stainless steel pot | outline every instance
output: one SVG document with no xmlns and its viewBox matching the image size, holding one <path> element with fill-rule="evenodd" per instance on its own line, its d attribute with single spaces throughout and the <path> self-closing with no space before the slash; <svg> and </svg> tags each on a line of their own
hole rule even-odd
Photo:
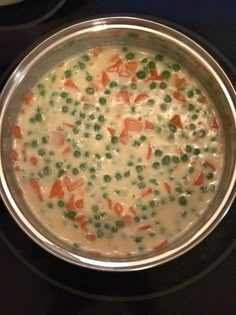
<svg viewBox="0 0 236 315">
<path fill-rule="evenodd" d="M 78 265 L 101 270 L 124 271 L 138 270 L 161 264 L 179 256 L 192 248 L 208 235 L 220 222 L 229 209 L 236 192 L 236 114 L 235 110 L 236 96 L 233 86 L 221 67 L 217 63 L 202 47 L 181 33 L 169 27 L 152 21 L 131 17 L 108 17 L 75 24 L 56 33 L 42 42 L 25 57 L 12 74 L 5 86 L 0 99 L 1 108 L 0 127 L 0 143 L 1 157 L 0 162 L 1 180 L 0 185 L 2 197 L 11 215 L 22 229 L 37 243 L 46 250 L 60 258 Z M 25 94 L 47 71 L 65 59 L 83 50 L 100 46 L 118 44 L 136 45 L 142 49 L 153 49 L 168 55 L 187 68 L 201 82 L 216 104 L 225 132 L 226 149 L 223 176 L 219 188 L 211 205 L 196 224 L 186 233 L 160 252 L 152 253 L 127 258 L 109 258 L 79 251 L 70 247 L 58 239 L 39 223 L 22 198 L 16 183 L 12 166 L 9 158 L 12 144 L 12 129 Z"/>
</svg>

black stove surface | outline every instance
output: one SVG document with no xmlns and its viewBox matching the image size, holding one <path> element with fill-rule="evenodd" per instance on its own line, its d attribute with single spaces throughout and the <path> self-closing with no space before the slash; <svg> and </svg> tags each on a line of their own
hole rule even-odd
<svg viewBox="0 0 236 315">
<path fill-rule="evenodd" d="M 172 262 L 149 270 L 124 274 L 97 272 L 73 266 L 61 261 L 47 253 L 31 241 L 19 228 L 12 219 L 0 201 L 0 266 L 1 270 L 0 285 L 1 314 L 7 315 L 30 314 L 40 315 L 69 314 L 89 315 L 98 314 L 110 315 L 169 314 L 236 315 L 236 231 L 234 227 L 236 220 L 236 203 L 234 203 L 227 215 L 211 235 L 193 250 Z M 13 68 L 25 49 L 28 50 L 33 43 L 62 25 L 71 22 L 97 14 L 122 13 L 151 15 L 177 23 L 200 35 L 213 44 L 236 66 L 236 24 L 235 13 L 236 5 L 229 1 L 222 6 L 220 0 L 210 1 L 199 0 L 194 5 L 189 1 L 170 1 L 166 3 L 153 0 L 122 0 L 115 2 L 108 0 L 87 1 L 67 0 L 53 15 L 39 25 L 29 16 L 25 16 L 24 21 L 30 21 L 24 26 L 13 22 L 14 5 L 8 21 L 6 15 L 3 22 L 0 17 L 0 73 L 8 73 Z M 190 33 L 192 37 L 206 46 L 226 70 L 233 74 L 232 70 L 222 56 L 206 43 Z M 52 10 L 53 6 L 61 1 L 47 1 L 48 10 Z M 45 8 L 37 14 L 47 13 Z M 3 75 L 2 84 L 8 76 Z"/>
</svg>

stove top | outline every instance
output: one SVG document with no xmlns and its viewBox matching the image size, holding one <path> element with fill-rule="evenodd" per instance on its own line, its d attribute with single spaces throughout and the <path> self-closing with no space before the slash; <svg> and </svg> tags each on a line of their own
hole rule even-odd
<svg viewBox="0 0 236 315">
<path fill-rule="evenodd" d="M 0 290 L 2 314 L 33 314 L 37 315 L 72 314 L 90 315 L 97 314 L 131 315 L 148 314 L 209 314 L 236 315 L 236 234 L 234 226 L 236 219 L 236 203 L 234 203 L 227 215 L 213 233 L 194 249 L 174 261 L 152 269 L 130 273 L 115 273 L 99 272 L 73 266 L 52 256 L 33 243 L 19 228 L 12 219 L 0 201 L 0 267 L 2 271 L 0 285 Z M 0 84 L 3 84 L 10 72 L 33 43 L 64 24 L 95 15 L 113 13 L 144 14 L 166 19 L 188 28 L 191 32 L 181 29 L 202 44 L 216 57 L 224 68 L 235 78 L 231 67 L 221 54 L 204 41 L 191 33 L 193 31 L 215 45 L 236 66 L 236 23 L 233 12 L 235 4 L 226 3 L 222 9 L 219 1 L 209 1 L 199 0 L 193 9 L 188 0 L 169 5 L 152 0 L 143 1 L 139 0 L 120 1 L 116 3 L 107 0 L 87 1 L 69 0 L 55 1 L 39 1 L 35 3 L 34 14 L 30 14 L 31 10 L 22 10 L 26 14 L 22 19 L 15 5 L 5 10 L 4 19 L 1 19 L 3 12 L 0 7 L 0 42 L 3 49 L 0 50 L 0 73 L 4 73 Z M 32 5 L 31 1 L 25 0 L 24 5 Z"/>
</svg>

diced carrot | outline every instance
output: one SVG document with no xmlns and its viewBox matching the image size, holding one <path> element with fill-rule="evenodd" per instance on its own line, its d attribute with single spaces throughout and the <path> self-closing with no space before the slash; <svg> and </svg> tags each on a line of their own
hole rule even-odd
<svg viewBox="0 0 236 315">
<path fill-rule="evenodd" d="M 68 146 L 62 151 L 62 154 L 67 154 L 71 152 L 71 148 L 72 147 Z"/>
<path fill-rule="evenodd" d="M 136 215 L 137 214 L 137 210 L 132 206 L 131 207 L 130 205 L 129 210 L 133 215 Z"/>
<path fill-rule="evenodd" d="M 82 214 L 78 214 L 75 218 L 75 222 L 76 221 L 80 223 L 85 222 L 83 221 L 87 221 L 86 217 Z"/>
<path fill-rule="evenodd" d="M 151 158 L 152 154 L 152 147 L 149 142 L 148 147 L 146 159 L 149 160 Z"/>
<path fill-rule="evenodd" d="M 19 165 L 15 165 L 14 168 L 14 170 L 19 171 L 21 171 L 22 170 L 20 166 Z"/>
<path fill-rule="evenodd" d="M 108 199 L 108 206 L 109 210 L 112 210 L 112 200 L 108 198 L 107 201 Z"/>
<path fill-rule="evenodd" d="M 67 203 L 66 206 L 67 209 L 71 210 L 75 210 L 76 208 L 75 203 L 74 196 L 73 194 Z"/>
<path fill-rule="evenodd" d="M 28 105 L 30 104 L 34 96 L 35 95 L 31 92 L 29 92 L 25 95 L 24 100 L 25 104 Z"/>
<path fill-rule="evenodd" d="M 68 127 L 73 128 L 75 126 L 72 124 L 67 122 L 63 122 L 64 125 Z"/>
<path fill-rule="evenodd" d="M 106 72 L 104 70 L 102 73 L 102 84 L 104 88 L 105 88 L 110 81 L 110 79 Z"/>
<path fill-rule="evenodd" d="M 98 78 L 96 79 L 94 79 L 91 83 L 92 87 L 97 91 L 99 91 L 103 90 L 104 86 L 103 88 L 102 80 Z"/>
<path fill-rule="evenodd" d="M 157 81 L 161 81 L 162 79 L 163 78 L 159 75 L 158 74 L 156 69 L 155 68 L 151 68 L 153 69 L 150 69 L 150 75 L 148 79 L 150 80 Z"/>
<path fill-rule="evenodd" d="M 34 156 L 31 156 L 30 159 L 30 163 L 35 166 L 38 164 L 38 158 Z"/>
<path fill-rule="evenodd" d="M 126 63 L 122 63 L 120 66 L 119 70 L 118 72 L 120 77 L 126 77 L 124 78 L 130 77 L 130 75 L 129 71 L 127 67 L 127 64 Z"/>
<path fill-rule="evenodd" d="M 210 168 L 214 171 L 216 171 L 216 169 L 214 165 L 208 161 L 205 161 L 208 167 Z"/>
<path fill-rule="evenodd" d="M 117 53 L 113 55 L 109 60 L 110 62 L 114 62 L 119 59 L 120 59 L 120 55 Z"/>
<path fill-rule="evenodd" d="M 133 220 L 131 215 L 129 215 L 125 214 L 127 215 L 122 216 L 123 220 L 128 224 L 132 223 Z"/>
<path fill-rule="evenodd" d="M 156 250 L 160 250 L 167 246 L 168 245 L 168 241 L 166 240 L 164 240 L 162 241 L 153 248 Z"/>
<path fill-rule="evenodd" d="M 203 95 L 202 95 L 198 97 L 197 100 L 199 102 L 205 104 L 207 101 L 207 97 Z"/>
<path fill-rule="evenodd" d="M 82 229 L 86 231 L 87 230 L 88 220 L 87 218 L 86 221 L 85 219 L 82 223 L 81 221 L 81 225 L 80 223 Z"/>
<path fill-rule="evenodd" d="M 92 96 L 87 95 L 83 95 L 81 98 L 81 101 L 91 103 L 94 101 L 94 97 Z"/>
<path fill-rule="evenodd" d="M 134 98 L 134 103 L 138 103 L 143 101 L 144 100 L 148 98 L 148 95 L 146 93 L 142 93 L 138 95 L 137 95 L 135 99 Z"/>
<path fill-rule="evenodd" d="M 32 187 L 36 194 L 39 200 L 39 201 L 43 201 L 43 198 L 41 188 L 39 183 L 38 180 L 34 179 L 33 178 L 30 182 L 31 187 Z"/>
<path fill-rule="evenodd" d="M 143 127 L 143 126 L 142 122 L 138 121 L 137 119 L 131 118 L 126 118 L 124 121 L 125 126 L 128 131 L 141 131 Z"/>
<path fill-rule="evenodd" d="M 123 208 L 121 204 L 118 202 L 116 202 L 113 208 L 113 209 L 119 217 L 120 215 L 121 217 L 122 211 L 123 213 Z"/>
<path fill-rule="evenodd" d="M 154 124 L 151 122 L 147 120 L 145 120 L 145 126 L 144 124 L 145 129 L 149 130 L 153 130 L 154 128 Z"/>
<path fill-rule="evenodd" d="M 93 49 L 92 53 L 94 57 L 97 57 L 102 54 L 103 50 L 101 47 L 95 47 L 97 48 Z"/>
<path fill-rule="evenodd" d="M 217 119 L 214 117 L 211 123 L 211 128 L 216 129 L 220 128 L 219 127 L 219 125 Z"/>
<path fill-rule="evenodd" d="M 78 87 L 73 80 L 69 79 L 70 80 L 66 80 L 64 83 L 64 86 L 67 87 L 71 88 L 75 90 L 79 91 L 79 88 Z"/>
<path fill-rule="evenodd" d="M 129 140 L 128 130 L 127 129 L 123 129 L 123 130 L 120 135 L 119 139 L 121 143 L 125 145 L 128 144 Z"/>
<path fill-rule="evenodd" d="M 10 157 L 12 161 L 17 161 L 18 159 L 18 154 L 16 150 L 12 150 L 10 154 Z"/>
<path fill-rule="evenodd" d="M 193 184 L 196 186 L 199 186 L 203 184 L 204 180 L 204 173 L 202 172 L 200 172 L 197 176 Z"/>
<path fill-rule="evenodd" d="M 56 146 L 63 146 L 65 141 L 65 136 L 61 133 L 57 132 L 53 132 L 51 136 L 51 140 L 52 144 L 54 144 Z"/>
<path fill-rule="evenodd" d="M 138 66 L 137 62 L 133 61 L 130 61 L 126 63 L 126 66 L 130 76 L 134 75 L 136 72 Z"/>
<path fill-rule="evenodd" d="M 109 72 L 119 72 L 120 70 L 120 68 L 123 63 L 121 59 L 118 59 L 115 63 L 108 67 L 107 70 Z"/>
<path fill-rule="evenodd" d="M 21 130 L 19 126 L 15 125 L 13 128 L 13 134 L 16 139 L 22 139 L 22 134 Z"/>
<path fill-rule="evenodd" d="M 128 104 L 129 106 L 130 102 L 130 96 L 128 91 L 127 90 L 123 90 L 117 93 L 119 94 L 117 94 L 118 100 L 119 100 L 123 102 Z"/>
<path fill-rule="evenodd" d="M 182 128 L 183 128 L 183 126 L 180 115 L 176 114 L 177 115 L 174 115 L 170 121 L 177 127 Z"/>
<path fill-rule="evenodd" d="M 164 186 L 168 194 L 171 194 L 171 187 L 167 181 L 164 181 Z"/>
<path fill-rule="evenodd" d="M 114 136 L 115 134 L 115 129 L 111 128 L 112 127 L 107 127 L 107 129 L 111 136 Z"/>
<path fill-rule="evenodd" d="M 83 199 L 79 199 L 75 201 L 75 204 L 76 208 L 80 209 L 84 208 L 84 200 Z"/>
<path fill-rule="evenodd" d="M 62 189 L 58 192 L 57 196 L 59 199 L 64 197 L 64 191 Z"/>
<path fill-rule="evenodd" d="M 140 225 L 138 228 L 139 231 L 142 231 L 147 230 L 152 227 L 151 226 L 150 224 L 142 224 L 144 225 Z"/>
<path fill-rule="evenodd" d="M 179 76 L 175 75 L 174 82 L 175 80 L 175 85 L 177 89 L 184 89 L 186 86 L 186 79 L 184 78 L 180 78 Z"/>
<path fill-rule="evenodd" d="M 81 178 L 80 179 L 73 181 L 70 183 L 66 185 L 68 192 L 71 192 L 75 190 L 84 185 L 84 180 L 85 179 Z"/>
<path fill-rule="evenodd" d="M 87 233 L 84 235 L 87 240 L 90 241 L 94 242 L 96 239 L 96 235 L 91 233 Z"/>
<path fill-rule="evenodd" d="M 67 187 L 67 185 L 71 184 L 72 180 L 68 175 L 65 175 L 63 180 L 63 184 Z"/>
<path fill-rule="evenodd" d="M 49 195 L 50 198 L 53 198 L 59 195 L 62 190 L 62 184 L 61 180 L 57 179 L 53 184 L 52 188 Z"/>
<path fill-rule="evenodd" d="M 173 93 L 173 97 L 177 100 L 181 102 L 186 102 L 186 100 L 185 96 L 178 92 L 179 91 L 174 91 Z"/>
<path fill-rule="evenodd" d="M 148 188 L 142 192 L 141 196 L 143 197 L 150 196 L 148 195 L 152 194 L 153 191 L 152 188 Z"/>
</svg>

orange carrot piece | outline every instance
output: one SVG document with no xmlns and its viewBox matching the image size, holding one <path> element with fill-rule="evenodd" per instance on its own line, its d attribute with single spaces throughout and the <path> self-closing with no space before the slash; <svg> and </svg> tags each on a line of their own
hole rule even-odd
<svg viewBox="0 0 236 315">
<path fill-rule="evenodd" d="M 177 127 L 181 128 L 182 130 L 183 128 L 183 126 L 180 115 L 176 114 L 177 115 L 174 115 L 170 121 Z"/>
<path fill-rule="evenodd" d="M 93 49 L 92 53 L 94 57 L 97 57 L 102 54 L 103 50 L 101 47 L 95 47 L 97 48 Z"/>
<path fill-rule="evenodd" d="M 119 92 L 118 92 L 117 96 L 119 100 L 123 102 L 128 104 L 129 106 L 130 102 L 130 96 L 128 91 L 127 90 L 123 90 Z"/>
<path fill-rule="evenodd" d="M 39 200 L 39 201 L 43 201 L 43 198 L 41 188 L 39 183 L 38 180 L 34 179 L 33 178 L 30 182 L 31 187 L 32 187 L 36 194 Z"/>
<path fill-rule="evenodd" d="M 149 142 L 148 147 L 146 159 L 149 160 L 151 158 L 152 154 L 152 147 Z"/>
<path fill-rule="evenodd" d="M 118 202 L 116 202 L 116 203 L 113 208 L 113 209 L 119 217 L 120 215 L 121 217 L 122 211 L 123 213 L 123 208 L 121 204 Z"/>
<path fill-rule="evenodd" d="M 207 102 L 207 97 L 203 95 L 202 95 L 198 97 L 197 101 L 204 104 Z"/>
<path fill-rule="evenodd" d="M 144 124 L 145 129 L 149 130 L 153 130 L 154 128 L 154 124 L 151 122 L 147 120 L 145 120 L 145 126 Z"/>
<path fill-rule="evenodd" d="M 15 125 L 13 128 L 13 136 L 17 139 L 22 139 L 22 134 L 21 130 L 19 126 Z"/>
<path fill-rule="evenodd" d="M 58 132 L 53 132 L 51 136 L 51 142 L 56 146 L 63 146 L 65 141 L 65 136 L 62 134 Z"/>
<path fill-rule="evenodd" d="M 132 223 L 133 219 L 131 215 L 129 215 L 125 214 L 127 215 L 122 216 L 123 220 L 128 224 Z"/>
<path fill-rule="evenodd" d="M 177 100 L 181 102 L 186 102 L 186 100 L 185 96 L 178 92 L 179 91 L 174 91 L 173 93 L 173 97 Z"/>
<path fill-rule="evenodd" d="M 31 92 L 29 92 L 25 95 L 24 100 L 25 104 L 28 105 L 30 104 L 34 96 L 35 95 Z"/>
<path fill-rule="evenodd" d="M 168 194 L 171 194 L 171 187 L 167 181 L 164 181 L 164 186 Z"/>
<path fill-rule="evenodd" d="M 205 161 L 208 167 L 211 168 L 215 173 L 216 169 L 215 166 L 211 163 L 209 161 Z"/>
<path fill-rule="evenodd" d="M 129 137 L 127 129 L 123 129 L 123 130 L 120 135 L 119 139 L 122 144 L 127 145 L 129 141 Z"/>
<path fill-rule="evenodd" d="M 53 198 L 59 195 L 62 190 L 62 185 L 61 180 L 57 179 L 53 184 L 51 191 L 49 195 L 50 198 Z"/>
<path fill-rule="evenodd" d="M 126 118 L 124 121 L 125 126 L 128 131 L 141 131 L 143 127 L 142 121 L 141 123 L 139 120 L 132 118 Z"/>
<path fill-rule="evenodd" d="M 62 154 L 66 154 L 71 152 L 71 148 L 72 147 L 68 146 L 62 151 Z"/>
<path fill-rule="evenodd" d="M 84 181 L 81 177 L 80 179 L 74 181 L 66 185 L 68 192 L 71 192 L 79 188 L 84 185 Z"/>
<path fill-rule="evenodd" d="M 82 214 L 78 214 L 75 218 L 75 222 L 76 221 L 80 223 L 85 222 L 83 221 L 87 221 L 86 217 Z"/>
<path fill-rule="evenodd" d="M 80 200 L 76 200 L 75 203 L 76 208 L 80 209 L 84 208 L 84 200 L 82 199 L 78 199 Z"/>
<path fill-rule="evenodd" d="M 93 242 L 96 240 L 96 235 L 92 233 L 87 233 L 83 236 L 85 236 L 86 240 Z"/>
<path fill-rule="evenodd" d="M 115 129 L 111 128 L 112 127 L 107 127 L 107 129 L 111 136 L 114 136 L 115 134 Z"/>
<path fill-rule="evenodd" d="M 12 150 L 10 154 L 10 157 L 12 161 L 17 161 L 18 159 L 18 154 L 16 150 Z"/>
<path fill-rule="evenodd" d="M 63 122 L 64 125 L 69 127 L 72 128 L 74 127 L 74 125 L 70 123 L 66 122 Z"/>
<path fill-rule="evenodd" d="M 219 125 L 217 119 L 215 118 L 214 117 L 211 123 L 211 128 L 215 129 L 219 129 Z"/>
<path fill-rule="evenodd" d="M 150 196 L 148 195 L 152 194 L 153 191 L 152 188 L 148 188 L 142 192 L 141 196 L 143 197 Z"/>
<path fill-rule="evenodd" d="M 202 172 L 200 172 L 197 176 L 193 184 L 196 186 L 199 186 L 203 184 L 204 180 L 204 173 Z"/>
<path fill-rule="evenodd" d="M 69 79 L 70 80 L 66 80 L 64 83 L 64 86 L 67 87 L 74 89 L 78 91 L 79 91 L 79 88 L 78 87 L 73 80 Z"/>
<path fill-rule="evenodd" d="M 73 194 L 67 203 L 66 206 L 67 209 L 71 210 L 75 210 L 76 208 L 75 203 L 74 196 Z"/>
<path fill-rule="evenodd" d="M 130 61 L 126 63 L 126 67 L 130 76 L 134 75 L 136 72 L 138 66 L 137 62 L 133 61 Z"/>
<path fill-rule="evenodd" d="M 149 230 L 148 229 L 152 226 L 149 224 L 142 224 L 144 225 L 140 225 L 138 228 L 139 231 Z"/>
<path fill-rule="evenodd" d="M 140 93 L 139 96 L 138 94 L 134 100 L 134 103 L 138 103 L 143 101 L 144 100 L 148 98 L 148 95 L 145 93 Z"/>
<path fill-rule="evenodd" d="M 157 81 L 161 81 L 162 79 L 163 78 L 159 75 L 158 74 L 156 69 L 154 68 L 152 69 L 150 69 L 150 75 L 148 79 L 150 80 Z"/>
<path fill-rule="evenodd" d="M 31 156 L 30 159 L 30 163 L 35 166 L 38 164 L 38 158 L 34 156 Z"/>
<path fill-rule="evenodd" d="M 162 241 L 153 248 L 156 250 L 160 250 L 167 246 L 168 245 L 168 241 L 166 240 L 164 240 Z"/>
<path fill-rule="evenodd" d="M 175 75 L 174 82 L 175 80 L 175 85 L 177 89 L 184 89 L 186 86 L 186 79 L 184 78 L 180 78 L 179 76 Z"/>
<path fill-rule="evenodd" d="M 110 78 L 109 77 L 105 71 L 103 71 L 102 74 L 102 84 L 105 89 L 107 85 L 110 81 Z"/>
<path fill-rule="evenodd" d="M 129 210 L 133 215 L 136 215 L 137 214 L 137 210 L 132 206 L 131 207 L 130 205 Z"/>
<path fill-rule="evenodd" d="M 122 64 L 123 64 L 123 63 L 121 59 L 118 59 L 115 63 L 108 67 L 107 70 L 109 72 L 119 72 L 120 69 Z"/>
</svg>

